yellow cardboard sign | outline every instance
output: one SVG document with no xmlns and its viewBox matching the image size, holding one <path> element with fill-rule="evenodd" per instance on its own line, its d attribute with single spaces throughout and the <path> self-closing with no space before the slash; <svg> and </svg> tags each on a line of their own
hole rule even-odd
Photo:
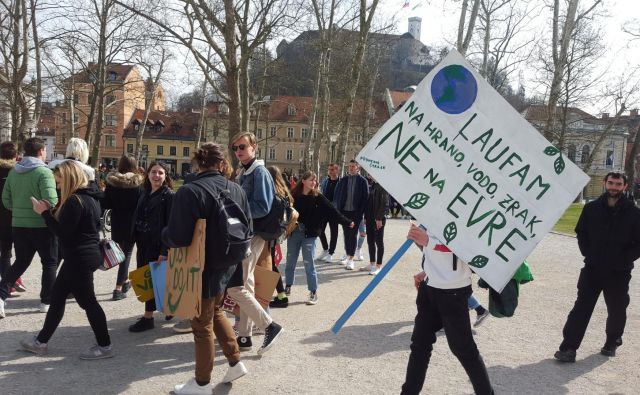
<svg viewBox="0 0 640 395">
<path fill-rule="evenodd" d="M 187 247 L 171 248 L 168 255 L 165 293 L 163 306 L 165 314 L 185 318 L 192 318 L 200 315 L 202 292 L 202 273 L 204 269 L 206 220 L 200 218 L 196 223 L 191 245 Z"/>
<path fill-rule="evenodd" d="M 154 298 L 153 285 L 149 265 L 146 265 L 133 271 L 129 272 L 129 279 L 131 283 L 132 288 L 136 294 L 137 298 L 140 302 L 145 302 Z"/>
</svg>

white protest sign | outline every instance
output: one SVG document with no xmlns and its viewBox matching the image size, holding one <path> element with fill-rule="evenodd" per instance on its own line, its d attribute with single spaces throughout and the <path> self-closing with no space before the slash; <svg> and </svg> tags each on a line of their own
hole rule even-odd
<svg viewBox="0 0 640 395">
<path fill-rule="evenodd" d="M 380 129 L 356 157 L 357 161 L 404 207 L 496 290 L 502 290 L 519 266 L 543 237 L 553 226 L 590 178 L 546 140 L 488 84 L 458 52 L 452 51 L 421 82 L 412 96 Z"/>
</svg>

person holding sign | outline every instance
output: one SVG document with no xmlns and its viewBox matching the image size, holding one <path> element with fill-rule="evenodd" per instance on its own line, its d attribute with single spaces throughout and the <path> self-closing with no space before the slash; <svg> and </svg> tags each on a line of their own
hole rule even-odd
<svg viewBox="0 0 640 395">
<path fill-rule="evenodd" d="M 348 167 L 348 175 L 340 179 L 336 187 L 333 202 L 335 207 L 345 216 L 357 225 L 361 223 L 366 206 L 369 192 L 367 180 L 359 174 L 359 164 L 354 160 L 350 160 Z M 354 264 L 353 260 L 356 250 L 358 232 L 358 228 L 354 227 L 353 228 L 343 225 L 344 241 L 346 252 L 345 260 L 340 262 L 345 264 L 345 270 L 354 270 Z"/>
<path fill-rule="evenodd" d="M 606 191 L 597 200 L 587 203 L 584 207 L 575 229 L 580 250 L 584 257 L 585 266 L 581 270 L 577 285 L 578 291 L 577 299 L 573 308 L 569 314 L 563 330 L 563 340 L 554 357 L 562 362 L 575 362 L 576 352 L 581 343 L 600 293 L 603 293 L 608 313 L 606 325 L 606 340 L 600 354 L 611 357 L 615 356 L 617 347 L 622 346 L 622 337 L 626 322 L 626 310 L 630 301 L 628 292 L 634 261 L 640 257 L 640 210 L 623 194 L 628 185 L 626 175 L 611 171 L 604 177 L 604 187 Z"/>
<path fill-rule="evenodd" d="M 421 227 L 412 224 L 407 237 L 422 249 L 423 253 L 422 261 L 423 271 L 414 277 L 415 285 L 418 291 L 416 304 L 418 311 L 411 340 L 411 351 L 408 363 L 405 382 L 402 387 L 401 395 L 419 394 L 422 389 L 434 344 L 437 340 L 436 333 L 443 327 L 451 350 L 461 363 L 468 375 L 476 394 L 494 394 L 485 365 L 473 338 L 468 310 L 468 298 L 472 294 L 471 283 L 471 271 L 467 264 L 460 260 L 434 237 Z"/>
<path fill-rule="evenodd" d="M 175 386 L 175 394 L 211 394 L 212 389 L 210 384 L 212 371 L 214 364 L 214 340 L 216 337 L 229 363 L 229 368 L 222 381 L 228 383 L 245 375 L 248 371 L 240 360 L 240 351 L 235 334 L 221 307 L 225 288 L 241 264 L 242 258 L 225 260 L 218 244 L 222 237 L 219 230 L 221 213 L 220 205 L 224 201 L 220 198 L 214 199 L 209 191 L 225 192 L 242 211 L 249 210 L 247 199 L 241 187 L 235 183 L 228 180 L 220 173 L 224 158 L 225 149 L 218 144 L 204 143 L 194 154 L 193 163 L 198 169 L 198 174 L 194 180 L 180 188 L 175 195 L 173 209 L 166 228 L 162 231 L 162 238 L 166 244 L 172 248 L 185 247 L 191 244 L 197 221 L 202 218 L 207 220 L 204 249 L 205 253 L 204 269 L 202 273 L 202 297 L 200 309 L 200 315 L 191 319 L 195 345 L 195 377 L 182 384 Z M 230 224 L 238 219 L 229 217 L 226 222 Z"/>
<path fill-rule="evenodd" d="M 160 233 L 167 224 L 171 210 L 173 197 L 172 184 L 166 165 L 159 162 L 152 162 L 147 169 L 147 174 L 143 186 L 144 190 L 137 203 L 134 227 L 134 240 L 137 246 L 136 262 L 139 269 L 153 261 L 159 262 L 167 259 L 168 248 L 161 240 Z M 139 332 L 154 329 L 154 322 L 153 313 L 156 309 L 155 298 L 145 302 L 145 313 L 136 323 L 129 326 L 129 332 Z"/>
</svg>

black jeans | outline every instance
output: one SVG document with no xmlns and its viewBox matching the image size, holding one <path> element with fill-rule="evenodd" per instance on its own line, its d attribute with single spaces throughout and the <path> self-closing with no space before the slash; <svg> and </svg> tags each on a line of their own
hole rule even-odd
<svg viewBox="0 0 640 395">
<path fill-rule="evenodd" d="M 608 314 L 606 324 L 606 342 L 612 344 L 617 338 L 622 337 L 626 323 L 626 310 L 631 300 L 628 293 L 631 276 L 631 271 L 623 271 L 601 272 L 585 266 L 581 271 L 577 286 L 578 292 L 577 299 L 572 310 L 569 314 L 563 330 L 564 339 L 559 348 L 564 351 L 569 349 L 576 350 L 580 347 L 582 341 L 595 306 L 601 292 L 603 293 Z"/>
<path fill-rule="evenodd" d="M 136 262 L 137 268 L 140 268 L 148 265 L 150 261 L 147 260 L 147 254 L 145 254 L 144 247 L 141 247 L 139 243 L 138 246 L 136 258 Z M 156 306 L 155 299 L 153 298 L 145 302 L 145 312 L 153 312 L 156 310 Z M 149 258 L 153 261 L 157 260 L 157 255 L 153 258 Z"/>
<path fill-rule="evenodd" d="M 338 236 L 338 222 L 330 220 L 326 221 L 322 227 L 322 230 L 319 237 L 324 251 L 328 251 L 329 254 L 332 255 L 334 254 L 336 248 Z M 326 236 L 325 231 L 328 224 L 330 232 L 330 240 L 328 244 Z"/>
<path fill-rule="evenodd" d="M 343 225 L 344 243 L 347 256 L 354 256 L 356 248 L 358 235 L 358 227 L 362 218 L 358 218 L 357 213 L 350 211 L 345 211 L 341 213 L 348 218 L 354 223 L 354 227 L 350 229 L 348 225 Z"/>
<path fill-rule="evenodd" d="M 12 251 L 12 239 L 7 239 L 5 240 L 0 240 L 0 279 L 4 279 L 7 274 L 9 269 L 11 265 Z M 14 284 L 10 284 L 11 287 Z"/>
<path fill-rule="evenodd" d="M 384 252 L 384 231 L 386 223 L 386 219 L 381 220 L 383 225 L 380 229 L 376 229 L 376 223 L 375 219 L 365 219 L 366 227 L 367 241 L 369 253 L 370 262 L 374 262 L 378 265 L 382 265 L 383 256 Z"/>
<path fill-rule="evenodd" d="M 280 273 L 277 264 L 276 266 L 275 251 L 275 245 L 273 246 L 270 245 L 270 241 L 265 248 L 269 247 L 270 249 L 271 256 L 272 260 L 272 270 L 273 272 Z M 276 290 L 278 294 L 285 292 L 285 288 L 284 288 L 282 280 L 282 276 L 279 276 L 278 279 L 276 286 Z"/>
<path fill-rule="evenodd" d="M 493 393 L 487 371 L 473 338 L 468 311 L 467 301 L 472 292 L 471 286 L 455 289 L 439 289 L 428 286 L 423 282 L 419 288 L 416 302 L 418 312 L 415 319 L 415 324 L 411 340 L 411 351 L 407 368 L 405 384 L 403 384 L 401 394 L 419 394 L 423 386 L 434 343 L 436 342 L 436 332 L 444 327 L 448 344 L 450 349 L 460 362 L 465 370 L 473 386 L 475 393 L 481 395 Z"/>
<path fill-rule="evenodd" d="M 37 252 L 40 258 L 42 266 L 42 273 L 40 298 L 42 303 L 46 304 L 50 304 L 53 285 L 55 281 L 58 262 L 57 249 L 57 241 L 53 234 L 46 228 L 23 228 L 13 227 L 12 232 L 13 240 L 16 258 L 13 264 L 9 269 L 6 275 L 0 282 L 0 298 L 4 300 L 8 297 L 10 288 L 14 283 L 27 269 L 30 265 L 35 254 Z"/>
<path fill-rule="evenodd" d="M 66 261 L 62 265 L 54 284 L 51 299 L 51 304 L 46 316 L 43 327 L 37 338 L 40 343 L 47 343 L 54 333 L 62 319 L 64 314 L 66 303 L 66 298 L 69 293 L 73 294 L 79 306 L 85 311 L 90 324 L 96 338 L 97 344 L 104 347 L 111 344 L 107 326 L 106 317 L 95 296 L 93 278 L 93 272 L 75 267 L 71 267 Z"/>
<path fill-rule="evenodd" d="M 120 285 L 124 284 L 128 277 L 129 266 L 132 255 L 133 248 L 135 243 L 132 241 L 123 241 L 118 243 L 122 250 L 125 255 L 125 261 L 120 264 L 117 275 L 116 285 Z"/>
</svg>

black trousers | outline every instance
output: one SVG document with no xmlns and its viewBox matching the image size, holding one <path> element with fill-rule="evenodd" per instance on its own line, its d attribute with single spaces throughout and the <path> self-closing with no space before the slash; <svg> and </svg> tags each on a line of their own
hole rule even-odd
<svg viewBox="0 0 640 395">
<path fill-rule="evenodd" d="M 111 344 L 108 332 L 105 313 L 97 301 L 94 290 L 93 273 L 89 270 L 84 270 L 71 266 L 66 261 L 62 265 L 53 287 L 50 307 L 47 313 L 43 327 L 37 338 L 40 343 L 47 343 L 54 333 L 62 319 L 65 311 L 67 295 L 72 292 L 78 304 L 86 313 L 89 322 L 96 338 L 97 344 L 104 347 Z"/>
<path fill-rule="evenodd" d="M 384 252 L 384 231 L 386 223 L 386 219 L 381 220 L 383 225 L 380 229 L 376 229 L 376 223 L 375 219 L 366 219 L 366 231 L 370 262 L 374 262 L 378 265 L 382 265 L 383 256 Z"/>
<path fill-rule="evenodd" d="M 436 332 L 444 327 L 448 344 L 452 352 L 458 359 L 467 373 L 476 394 L 482 395 L 493 393 L 487 371 L 473 338 L 468 311 L 467 301 L 472 292 L 471 286 L 457 289 L 439 289 L 428 286 L 423 282 L 419 288 L 416 302 L 418 312 L 415 319 L 415 324 L 411 340 L 411 351 L 407 368 L 405 384 L 403 384 L 401 394 L 419 394 L 423 386 L 434 343 L 436 342 Z"/>
<path fill-rule="evenodd" d="M 138 243 L 138 247 L 136 257 L 136 262 L 137 268 L 141 268 L 141 267 L 149 265 L 149 262 L 157 260 L 158 255 L 156 254 L 152 259 L 150 254 L 146 253 L 144 246 L 144 244 Z M 153 312 L 156 310 L 156 306 L 155 299 L 153 298 L 145 302 L 145 312 Z"/>
<path fill-rule="evenodd" d="M 348 225 L 342 225 L 343 231 L 345 248 L 347 256 L 354 256 L 356 248 L 357 243 L 358 231 L 358 227 L 362 218 L 358 216 L 356 212 L 350 211 L 345 211 L 341 213 L 348 218 L 354 223 L 354 227 L 350 229 Z"/>
<path fill-rule="evenodd" d="M 0 279 L 5 278 L 11 265 L 12 251 L 12 239 L 2 239 L 0 242 Z M 10 284 L 11 287 L 13 284 Z"/>
<path fill-rule="evenodd" d="M 334 254 L 336 248 L 338 236 L 338 222 L 330 220 L 326 221 L 322 227 L 322 230 L 320 234 L 320 239 L 322 246 L 323 250 L 328 251 L 330 255 Z M 328 224 L 329 228 L 330 234 L 330 240 L 328 244 L 326 236 L 325 231 Z"/>
<path fill-rule="evenodd" d="M 116 285 L 121 285 L 125 283 L 128 277 L 129 266 L 132 255 L 133 248 L 135 244 L 133 241 L 118 241 L 116 240 L 121 248 L 125 256 L 125 261 L 120 264 L 118 270 L 117 276 Z"/>
<path fill-rule="evenodd" d="M 21 277 L 30 265 L 36 252 L 37 252 L 40 258 L 42 266 L 42 273 L 40 298 L 42 303 L 47 304 L 51 304 L 51 294 L 56 275 L 58 262 L 57 243 L 56 239 L 52 233 L 46 228 L 23 228 L 13 227 L 12 232 L 15 253 L 16 257 L 14 262 L 0 282 L 0 298 L 6 300 L 10 292 L 10 288 L 19 277 Z"/>
<path fill-rule="evenodd" d="M 603 272 L 594 270 L 589 267 L 584 267 L 581 271 L 577 286 L 578 291 L 577 298 L 573 308 L 569 314 L 563 330 L 563 341 L 559 349 L 564 351 L 568 349 L 577 350 L 580 346 L 595 306 L 601 292 L 603 293 L 608 315 L 606 323 L 606 341 L 611 344 L 623 334 L 626 322 L 626 310 L 631 300 L 628 293 L 631 276 L 631 271 L 621 271 Z"/>
<path fill-rule="evenodd" d="M 272 260 L 272 271 L 278 273 L 280 273 L 277 264 L 276 266 L 275 251 L 275 245 L 271 246 L 272 242 L 268 242 L 265 248 L 270 248 L 270 252 Z M 276 290 L 278 294 L 285 292 L 285 288 L 284 288 L 282 280 L 282 276 L 279 276 L 278 279 L 276 286 Z"/>
</svg>

